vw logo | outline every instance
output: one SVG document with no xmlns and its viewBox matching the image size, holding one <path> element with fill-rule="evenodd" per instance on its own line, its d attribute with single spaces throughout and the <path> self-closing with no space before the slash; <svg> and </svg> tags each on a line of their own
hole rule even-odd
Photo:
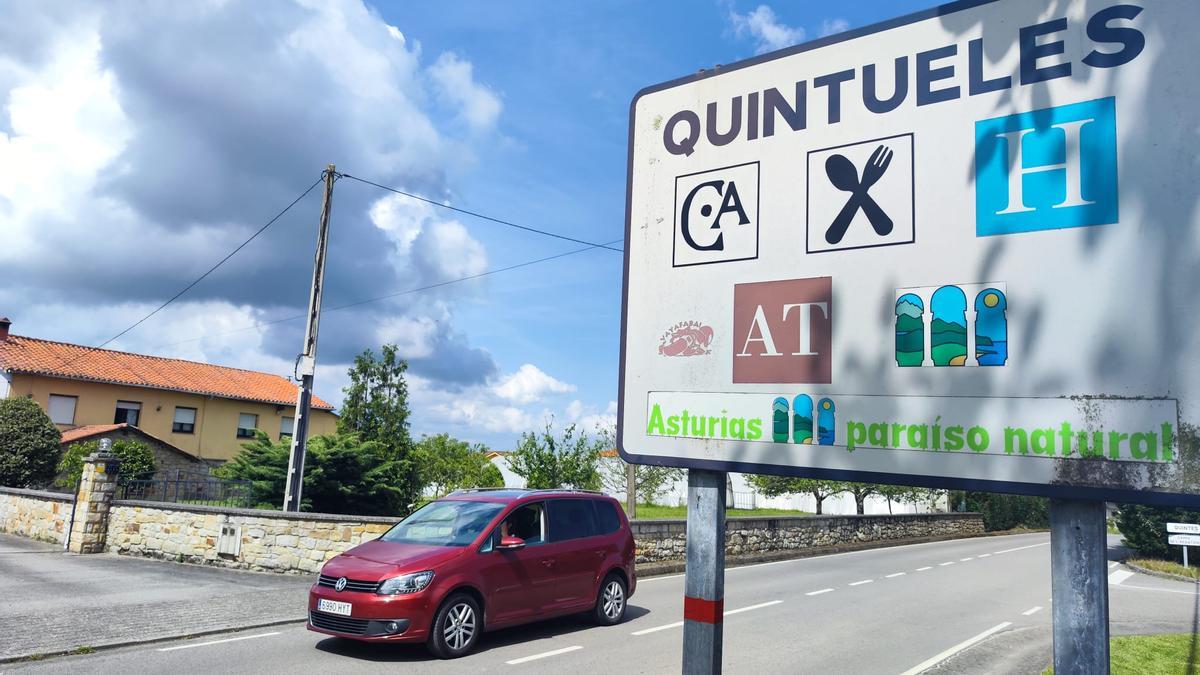
<svg viewBox="0 0 1200 675">
<path fill-rule="evenodd" d="M 340 577 L 336 582 L 334 587 L 336 591 L 340 592 L 344 590 L 347 584 L 347 579 L 344 577 Z"/>
</svg>

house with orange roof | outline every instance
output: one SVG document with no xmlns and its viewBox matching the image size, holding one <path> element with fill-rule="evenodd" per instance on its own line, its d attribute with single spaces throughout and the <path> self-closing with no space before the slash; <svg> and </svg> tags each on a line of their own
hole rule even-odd
<svg viewBox="0 0 1200 675">
<path fill-rule="evenodd" d="M 298 385 L 279 375 L 222 366 L 89 347 L 11 334 L 11 321 L 0 317 L 0 397 L 30 397 L 44 408 L 61 432 L 92 425 L 128 424 L 209 464 L 231 460 L 258 428 L 275 440 L 292 436 Z M 314 396 L 309 426 L 310 436 L 335 432 L 337 418 L 330 404 Z"/>
</svg>

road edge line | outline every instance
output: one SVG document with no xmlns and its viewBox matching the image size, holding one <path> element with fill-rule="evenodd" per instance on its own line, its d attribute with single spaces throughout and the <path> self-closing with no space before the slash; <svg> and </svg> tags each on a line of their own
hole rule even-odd
<svg viewBox="0 0 1200 675">
<path fill-rule="evenodd" d="M 900 675 L 916 675 L 942 662 L 994 634 L 1012 625 L 1012 622 L 1006 622 L 1001 623 L 938 654 L 906 671 Z"/>
</svg>

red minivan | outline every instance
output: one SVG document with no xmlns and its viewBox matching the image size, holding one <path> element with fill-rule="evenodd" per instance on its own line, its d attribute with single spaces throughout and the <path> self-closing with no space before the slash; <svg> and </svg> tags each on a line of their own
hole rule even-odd
<svg viewBox="0 0 1200 675">
<path fill-rule="evenodd" d="M 598 493 L 560 490 L 477 489 L 460 491 L 422 507 L 377 539 L 353 548 L 327 561 L 309 595 L 309 630 L 364 641 L 426 642 L 432 652 L 443 659 L 463 656 L 474 647 L 483 631 L 587 611 L 601 625 L 617 624 L 624 618 L 627 600 L 635 591 L 634 542 L 625 514 L 616 500 Z"/>
</svg>

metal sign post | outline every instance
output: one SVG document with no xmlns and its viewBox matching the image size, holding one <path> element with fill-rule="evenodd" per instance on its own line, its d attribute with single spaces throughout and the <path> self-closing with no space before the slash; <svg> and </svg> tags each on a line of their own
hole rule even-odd
<svg viewBox="0 0 1200 675">
<path fill-rule="evenodd" d="M 684 607 L 683 672 L 689 675 L 713 675 L 721 672 L 723 639 L 725 549 L 726 473 L 693 469 L 688 471 L 687 539 Z"/>
<path fill-rule="evenodd" d="M 1054 502 L 1056 654 L 1066 673 L 1082 664 L 1107 669 L 1103 501 L 1200 508 L 1200 441 L 1190 429 L 1200 424 L 1200 348 L 1186 337 L 1200 333 L 1200 268 L 1185 245 L 1200 226 L 1194 187 L 1200 183 L 1200 143 L 1190 122 L 1200 87 L 1193 68 L 1200 3 L 1063 0 L 1052 7 L 1029 0 L 965 0 L 648 87 L 631 104 L 617 446 L 626 462 L 686 468 L 695 472 L 751 472 L 808 478 L 1045 496 Z M 689 531 L 691 549 L 714 524 Z"/>
<path fill-rule="evenodd" d="M 1188 557 L 1188 546 L 1200 546 L 1200 525 L 1187 523 L 1167 523 L 1167 529 L 1168 533 L 1174 533 L 1168 535 L 1168 544 L 1182 546 L 1183 548 L 1183 564 L 1186 570 L 1189 566 Z"/>
</svg>

